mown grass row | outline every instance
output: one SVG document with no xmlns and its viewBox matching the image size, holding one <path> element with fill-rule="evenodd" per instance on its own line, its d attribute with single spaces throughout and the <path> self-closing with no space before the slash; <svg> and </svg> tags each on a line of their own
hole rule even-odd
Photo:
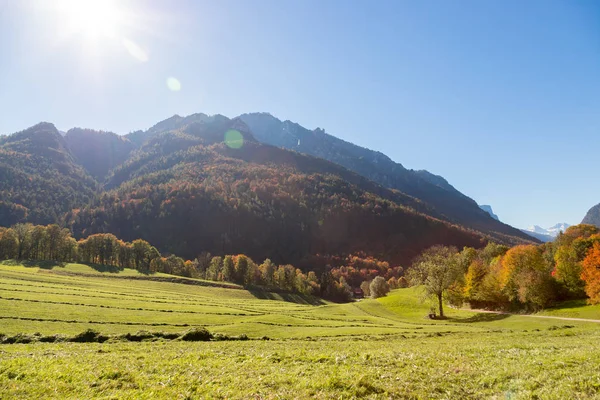
<svg viewBox="0 0 600 400">
<path fill-rule="evenodd" d="M 11 267 L 0 266 L 0 317 L 6 322 L 4 332 L 9 334 L 40 332 L 47 334 L 57 332 L 74 334 L 79 329 L 88 327 L 113 334 L 125 334 L 133 325 L 143 329 L 156 326 L 171 331 L 186 327 L 205 326 L 227 335 L 247 334 L 252 337 L 272 336 L 278 338 L 326 336 L 330 337 L 369 334 L 428 334 L 436 332 L 488 332 L 492 330 L 522 330 L 540 328 L 556 325 L 554 321 L 533 321 L 520 317 L 488 315 L 456 310 L 447 310 L 450 318 L 444 321 L 433 321 L 426 319 L 427 305 L 419 302 L 415 289 L 398 290 L 379 300 L 367 299 L 353 304 L 337 304 L 327 303 L 319 306 L 293 303 L 279 299 L 265 300 L 248 291 L 214 288 L 148 281 L 132 281 L 126 286 L 93 277 L 55 276 L 50 272 L 38 273 L 35 268 Z"/>
<path fill-rule="evenodd" d="M 251 340 L 247 335 L 231 336 L 220 334 L 213 334 L 204 328 L 194 328 L 187 331 L 179 333 L 156 331 L 139 331 L 135 333 L 130 333 L 114 335 L 104 334 L 92 329 L 88 329 L 73 336 L 69 336 L 61 334 L 43 335 L 41 333 L 27 334 L 5 335 L 0 333 L 0 344 L 25 344 L 38 342 L 45 343 L 57 343 L 61 342 L 84 343 L 110 343 L 127 341 L 132 342 L 167 340 L 176 340 L 192 342 L 197 341 Z M 260 340 L 270 340 L 266 335 Z"/>
<path fill-rule="evenodd" d="M 76 277 L 55 277 L 48 273 L 41 275 L 31 268 L 12 271 L 0 269 L 0 306 L 3 310 L 0 315 L 4 321 L 11 321 L 7 326 L 9 332 L 15 333 L 39 330 L 47 334 L 58 327 L 58 331 L 72 332 L 73 328 L 66 325 L 89 326 L 104 332 L 103 326 L 112 326 L 111 331 L 119 335 L 130 326 L 168 328 L 169 332 L 181 327 L 202 326 L 214 327 L 229 336 L 247 334 L 253 337 L 261 337 L 273 331 L 276 337 L 338 336 L 369 333 L 385 334 L 399 332 L 395 323 L 367 315 L 353 307 L 329 304 L 320 306 L 292 303 L 279 300 L 263 300 L 246 291 L 196 287 L 191 291 L 182 285 L 151 282 L 134 282 L 127 288 L 117 285 L 109 285 L 90 276 L 83 279 Z M 147 307 L 151 304 L 162 304 L 160 308 Z M 322 309 L 322 314 L 312 314 L 317 309 Z M 23 280 L 12 280 L 18 274 Z M 28 276 L 35 280 L 27 283 Z M 31 305 L 22 308 L 21 303 Z"/>
</svg>

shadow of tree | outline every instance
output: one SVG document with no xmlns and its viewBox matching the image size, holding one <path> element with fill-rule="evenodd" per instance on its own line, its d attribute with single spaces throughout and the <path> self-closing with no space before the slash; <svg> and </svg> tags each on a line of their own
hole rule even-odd
<svg viewBox="0 0 600 400">
<path fill-rule="evenodd" d="M 502 320 L 507 318 L 511 316 L 510 314 L 485 313 L 484 313 L 479 313 L 467 318 L 450 318 L 454 322 L 464 323 L 485 322 L 490 322 Z"/>
<path fill-rule="evenodd" d="M 9 260 L 6 260 L 2 262 L 3 265 L 12 266 L 22 266 L 30 268 L 33 267 L 38 267 L 44 269 L 51 269 L 55 267 L 64 267 L 67 263 L 56 261 L 45 261 L 23 260 L 20 261 L 13 259 Z"/>
<path fill-rule="evenodd" d="M 258 299 L 267 300 L 281 300 L 298 304 L 314 305 L 315 306 L 327 304 L 321 299 L 316 297 L 305 295 L 293 293 L 285 292 L 278 292 L 276 293 L 258 289 L 254 288 L 248 289 L 248 290 L 252 295 Z"/>
<path fill-rule="evenodd" d="M 575 300 L 571 300 L 565 301 L 558 303 L 552 307 L 547 308 L 547 310 L 560 309 L 560 310 L 583 307 L 587 305 L 587 301 L 584 299 L 577 299 Z"/>
<path fill-rule="evenodd" d="M 121 271 L 122 271 L 122 269 L 118 267 L 114 266 L 98 264 L 85 264 L 87 265 L 93 269 L 98 272 L 105 273 L 117 273 Z"/>
</svg>

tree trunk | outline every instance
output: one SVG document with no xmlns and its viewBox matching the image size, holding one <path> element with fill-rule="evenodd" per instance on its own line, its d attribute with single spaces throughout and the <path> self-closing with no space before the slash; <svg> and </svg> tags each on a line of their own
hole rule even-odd
<svg viewBox="0 0 600 400">
<path fill-rule="evenodd" d="M 439 310 L 440 318 L 444 318 L 443 305 L 442 296 L 441 292 L 438 296 Z"/>
</svg>

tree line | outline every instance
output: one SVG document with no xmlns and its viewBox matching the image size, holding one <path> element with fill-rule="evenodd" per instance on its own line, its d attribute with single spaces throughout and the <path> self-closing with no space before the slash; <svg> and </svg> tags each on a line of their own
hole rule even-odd
<svg viewBox="0 0 600 400">
<path fill-rule="evenodd" d="M 443 305 L 444 299 L 452 305 L 459 306 L 466 302 L 473 308 L 485 308 L 509 310 L 524 310 L 535 311 L 549 306 L 558 301 L 586 299 L 592 304 L 600 304 L 600 229 L 594 226 L 582 224 L 569 228 L 552 242 L 539 245 L 521 245 L 510 248 L 490 242 L 485 248 L 478 250 L 467 247 L 460 251 L 453 247 L 435 246 L 422 253 L 414 262 L 407 275 L 411 285 L 424 285 L 427 294 L 436 300 L 440 317 L 444 316 Z"/>
<path fill-rule="evenodd" d="M 45 226 L 19 223 L 9 228 L 0 228 L 0 259 L 10 259 L 40 261 L 73 262 L 95 265 L 110 266 L 120 270 L 127 268 L 135 269 L 143 273 L 163 273 L 202 279 L 236 283 L 247 287 L 260 286 L 270 290 L 292 292 L 309 295 L 314 295 L 340 302 L 352 300 L 353 296 L 353 288 L 358 288 L 365 279 L 372 280 L 378 276 L 393 288 L 403 271 L 401 267 L 392 267 L 387 263 L 369 257 L 349 256 L 346 261 L 347 265 L 322 271 L 319 277 L 314 271 L 305 272 L 289 264 L 279 266 L 267 258 L 260 265 L 244 254 L 220 256 L 212 256 L 208 253 L 203 253 L 193 260 L 186 260 L 175 255 L 162 256 L 158 249 L 145 240 L 137 239 L 131 242 L 126 242 L 109 233 L 95 234 L 79 240 L 73 238 L 69 229 L 53 224 Z"/>
</svg>

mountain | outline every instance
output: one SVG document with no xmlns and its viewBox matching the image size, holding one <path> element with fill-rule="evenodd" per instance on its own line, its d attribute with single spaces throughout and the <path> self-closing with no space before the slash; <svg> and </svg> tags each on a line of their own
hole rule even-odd
<svg viewBox="0 0 600 400">
<path fill-rule="evenodd" d="M 161 133 L 177 130 L 185 127 L 191 124 L 226 124 L 229 120 L 228 118 L 218 114 L 211 116 L 201 113 L 197 113 L 186 117 L 182 117 L 178 115 L 173 116 L 156 124 L 152 127 L 145 131 L 136 131 L 124 136 L 138 147 L 140 147 L 148 140 Z"/>
<path fill-rule="evenodd" d="M 479 207 L 490 215 L 494 219 L 499 221 L 499 217 L 494 213 L 491 206 L 489 205 L 480 205 Z"/>
<path fill-rule="evenodd" d="M 491 218 L 488 213 L 480 209 L 476 202 L 458 191 L 443 178 L 426 171 L 409 170 L 380 152 L 363 148 L 325 133 L 323 129 L 309 130 L 294 122 L 280 120 L 267 113 L 242 114 L 240 118 L 249 126 L 257 141 L 325 159 L 340 165 L 386 187 L 398 190 L 427 204 L 435 211 L 435 215 L 452 223 L 458 224 L 480 232 L 498 241 L 516 243 L 521 240 L 531 240 L 531 237 L 517 229 Z"/>
<path fill-rule="evenodd" d="M 558 223 L 551 227 L 547 229 L 547 230 L 551 236 L 556 237 L 560 232 L 564 232 L 572 225 L 565 223 Z"/>
<path fill-rule="evenodd" d="M 135 149 L 135 145 L 128 139 L 111 132 L 96 131 L 88 129 L 72 128 L 64 135 L 69 151 L 91 176 L 101 181 L 107 176 L 109 171 L 121 164 L 128 158 L 131 152 Z"/>
<path fill-rule="evenodd" d="M 96 183 L 76 161 L 70 152 L 66 141 L 51 123 L 40 123 L 26 130 L 0 138 L 0 225 L 7 226 L 19 222 L 31 222 L 39 224 L 45 224 L 59 221 L 65 213 L 90 202 L 95 195 Z"/>
<path fill-rule="evenodd" d="M 532 237 L 537 239 L 544 243 L 551 242 L 556 238 L 547 234 L 546 234 L 535 232 L 523 229 L 521 229 L 521 231 L 531 236 Z"/>
<path fill-rule="evenodd" d="M 301 136 L 307 151 L 294 151 L 259 141 L 243 118 L 230 119 L 221 115 L 196 114 L 186 117 L 174 116 L 144 131 L 137 131 L 123 137 L 111 133 L 78 128 L 71 129 L 63 137 L 52 124 L 42 123 L 0 140 L 0 225 L 10 225 L 16 222 L 59 223 L 70 227 L 77 237 L 98 233 L 112 233 L 125 240 L 146 239 L 163 251 L 192 259 L 205 251 L 215 255 L 243 253 L 257 259 L 271 258 L 278 263 L 292 263 L 300 267 L 321 268 L 351 255 L 370 256 L 396 264 L 406 265 L 424 249 L 435 244 L 482 247 L 490 238 L 505 244 L 535 242 L 526 235 L 512 235 L 511 227 L 498 223 L 477 207 L 477 214 L 470 211 L 472 201 L 452 187 L 444 178 L 425 171 L 410 171 L 383 155 L 342 141 L 317 130 L 310 145 L 310 136 Z M 465 211 L 471 226 L 448 217 L 456 204 L 455 217 Z M 435 200 L 435 195 L 444 196 L 447 201 Z M 323 156 L 340 161 L 332 162 Z"/>
<path fill-rule="evenodd" d="M 590 209 L 582 221 L 583 222 L 581 223 L 594 225 L 600 227 L 600 204 L 598 204 Z"/>
<path fill-rule="evenodd" d="M 560 232 L 566 231 L 571 225 L 564 223 L 559 223 L 546 229 L 536 225 L 527 228 L 522 230 L 524 232 L 544 242 L 549 242 L 554 240 L 558 236 Z"/>
<path fill-rule="evenodd" d="M 142 238 L 156 245 L 163 251 L 192 258 L 203 252 L 215 254 L 245 253 L 256 259 L 270 258 L 279 263 L 292 263 L 298 266 L 324 266 L 330 256 L 362 253 L 395 263 L 406 264 L 422 250 L 436 243 L 479 247 L 486 243 L 482 235 L 428 215 L 429 207 L 413 197 L 383 187 L 334 163 L 318 158 L 259 143 L 242 120 L 220 118 L 192 122 L 184 126 L 179 119 L 164 132 L 147 132 L 146 141 L 126 162 L 112 171 L 105 186 L 109 190 L 88 206 L 68 214 L 67 220 L 78 237 L 103 232 L 110 232 L 125 240 Z M 233 131 L 240 135 L 243 146 L 232 146 L 223 141 L 225 134 Z"/>
</svg>

